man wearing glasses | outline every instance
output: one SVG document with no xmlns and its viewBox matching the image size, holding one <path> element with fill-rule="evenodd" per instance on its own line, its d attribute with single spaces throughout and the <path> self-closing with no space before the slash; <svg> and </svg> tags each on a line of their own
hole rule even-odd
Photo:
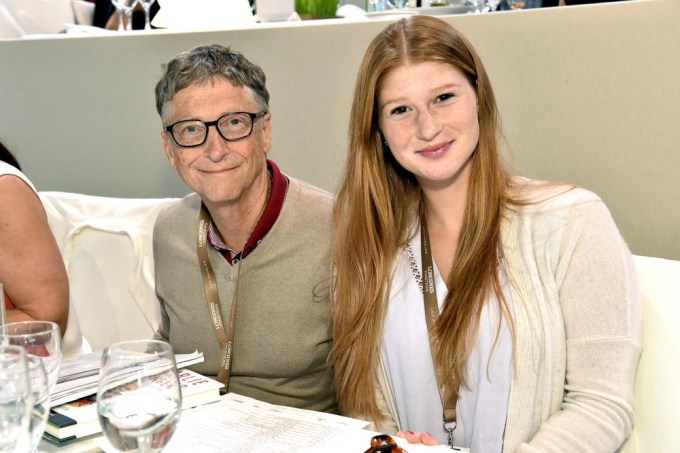
<svg viewBox="0 0 680 453">
<path fill-rule="evenodd" d="M 268 107 L 269 97 L 262 69 L 234 50 L 213 44 L 182 53 L 163 66 L 163 74 L 156 87 L 156 105 L 163 124 L 162 142 L 170 164 L 193 192 L 159 214 L 154 231 L 154 253 L 157 295 L 160 301 L 163 321 L 157 336 L 172 343 L 175 353 L 203 352 L 206 361 L 192 368 L 196 371 L 224 382 L 229 391 L 277 404 L 337 413 L 326 360 L 332 343 L 327 317 L 331 212 L 333 199 L 330 194 L 284 174 L 266 157 L 271 147 L 271 114 Z"/>
</svg>

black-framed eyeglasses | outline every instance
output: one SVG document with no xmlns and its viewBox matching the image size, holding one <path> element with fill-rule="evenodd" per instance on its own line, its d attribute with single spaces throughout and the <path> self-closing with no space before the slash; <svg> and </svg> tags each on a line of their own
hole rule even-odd
<svg viewBox="0 0 680 453">
<path fill-rule="evenodd" d="M 202 145 L 207 139 L 209 127 L 214 125 L 222 139 L 229 141 L 236 141 L 248 137 L 252 132 L 255 120 L 264 116 L 268 112 L 262 111 L 257 113 L 245 112 L 234 112 L 226 114 L 214 121 L 205 122 L 197 119 L 182 120 L 165 127 L 165 131 L 170 132 L 175 142 L 182 147 L 194 147 Z"/>
<path fill-rule="evenodd" d="M 384 434 L 380 434 L 382 435 L 377 435 L 371 438 L 371 447 L 363 453 L 408 453 L 404 449 L 397 445 L 397 444 L 391 436 Z"/>
</svg>

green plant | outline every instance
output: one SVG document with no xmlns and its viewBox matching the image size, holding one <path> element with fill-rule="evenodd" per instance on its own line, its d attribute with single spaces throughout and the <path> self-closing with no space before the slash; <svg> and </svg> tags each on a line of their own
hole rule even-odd
<svg viewBox="0 0 680 453">
<path fill-rule="evenodd" d="M 335 16 L 338 4 L 338 0 L 295 0 L 295 4 L 296 12 L 300 15 L 323 16 Z"/>
</svg>

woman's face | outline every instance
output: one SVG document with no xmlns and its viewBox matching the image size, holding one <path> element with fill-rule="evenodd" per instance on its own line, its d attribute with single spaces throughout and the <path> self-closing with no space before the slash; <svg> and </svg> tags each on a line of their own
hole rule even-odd
<svg viewBox="0 0 680 453">
<path fill-rule="evenodd" d="M 437 188 L 448 187 L 460 180 L 467 181 L 470 158 L 477 145 L 479 137 L 478 109 L 476 92 L 462 72 L 452 65 L 439 62 L 423 62 L 399 66 L 388 73 L 383 79 L 378 91 L 379 126 L 392 154 L 399 164 L 414 175 L 424 189 L 428 187 Z"/>
</svg>

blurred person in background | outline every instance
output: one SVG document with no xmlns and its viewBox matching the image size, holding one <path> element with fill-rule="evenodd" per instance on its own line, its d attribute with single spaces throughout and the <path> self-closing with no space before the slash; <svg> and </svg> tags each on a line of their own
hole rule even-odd
<svg viewBox="0 0 680 453">
<path fill-rule="evenodd" d="M 111 30 L 118 30 L 119 24 L 119 17 L 114 6 L 110 0 L 88 0 L 95 4 L 93 23 L 94 26 Z M 134 10 L 132 20 L 132 30 L 140 30 L 144 29 L 145 23 L 145 18 L 142 5 L 138 3 Z M 160 7 L 157 0 L 151 5 L 150 12 L 150 20 L 153 20 Z"/>
<path fill-rule="evenodd" d="M 612 2 L 623 1 L 630 1 L 628 0 L 542 0 L 542 7 L 565 6 L 576 5 L 591 4 Z"/>
</svg>

